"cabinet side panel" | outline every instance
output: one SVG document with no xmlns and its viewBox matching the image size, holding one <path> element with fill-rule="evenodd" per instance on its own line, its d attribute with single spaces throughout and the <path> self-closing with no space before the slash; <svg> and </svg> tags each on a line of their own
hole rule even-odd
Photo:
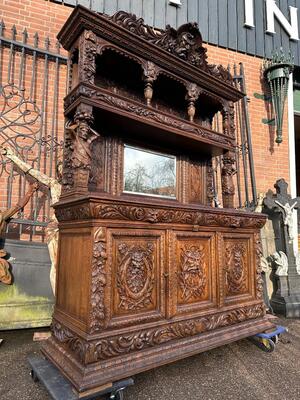
<svg viewBox="0 0 300 400">
<path fill-rule="evenodd" d="M 78 229 L 78 232 L 60 232 L 60 244 L 58 274 L 57 299 L 57 308 L 84 322 L 87 320 L 89 293 L 89 282 L 91 258 L 90 259 L 91 249 L 91 240 L 89 232 L 81 232 Z"/>
</svg>

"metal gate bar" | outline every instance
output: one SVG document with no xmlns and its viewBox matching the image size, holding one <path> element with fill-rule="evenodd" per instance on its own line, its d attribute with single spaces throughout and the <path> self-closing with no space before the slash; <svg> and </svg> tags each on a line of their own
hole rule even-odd
<svg viewBox="0 0 300 400">
<path fill-rule="evenodd" d="M 57 42 L 51 49 L 49 37 L 44 38 L 44 45 L 40 45 L 40 38 L 37 32 L 32 36 L 31 44 L 28 43 L 30 39 L 26 27 L 21 34 L 22 39 L 18 40 L 18 32 L 14 25 L 8 31 L 3 20 L 0 23 L 0 93 L 3 106 L 0 110 L 0 144 L 11 146 L 18 156 L 31 165 L 52 177 L 56 176 L 55 166 L 62 150 L 63 138 L 63 132 L 59 132 L 58 120 L 63 118 L 62 109 L 59 109 L 61 90 L 66 94 L 68 78 L 68 58 L 60 53 L 60 46 Z M 41 193 L 36 193 L 29 206 L 26 210 L 31 209 L 29 218 L 22 213 L 10 224 L 9 229 L 13 226 L 14 232 L 18 231 L 19 236 L 23 233 L 25 225 L 32 238 L 39 228 L 39 235 L 46 225 L 51 211 L 49 194 L 41 206 Z M 1 163 L 0 179 L 7 184 L 7 200 L 1 199 L 4 208 L 10 208 L 14 202 L 13 196 L 22 197 L 26 190 L 26 180 L 23 175 L 16 172 L 12 165 L 3 159 Z M 31 124 L 26 123 L 26 117 L 17 114 L 17 108 L 11 107 L 12 99 L 18 99 L 17 107 L 25 107 L 35 119 Z M 7 117 L 15 114 L 15 120 L 8 122 Z M 64 66 L 65 79 L 62 78 L 61 67 Z M 38 88 L 40 84 L 42 88 L 41 96 Z M 28 74 L 28 68 L 32 67 L 32 72 Z M 51 78 L 51 86 L 48 85 Z"/>
</svg>

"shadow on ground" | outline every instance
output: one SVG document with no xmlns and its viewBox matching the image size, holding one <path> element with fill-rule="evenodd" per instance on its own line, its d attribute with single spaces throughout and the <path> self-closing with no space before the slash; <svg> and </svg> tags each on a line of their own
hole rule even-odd
<svg viewBox="0 0 300 400">
<path fill-rule="evenodd" d="M 248 340 L 244 340 L 203 353 L 183 360 L 139 375 L 135 377 L 135 386 L 128 388 L 125 394 L 125 400 L 181 400 L 185 399 L 218 400 L 300 400 L 300 320 L 282 320 L 282 324 L 289 328 L 289 332 L 282 337 L 273 353 L 264 353 Z M 34 352 L 38 353 L 40 344 L 32 342 L 33 330 L 2 332 L 0 337 L 5 340 L 0 347 L 0 400 L 50 400 L 50 397 L 41 385 L 33 382 L 30 376 L 30 368 L 26 361 L 27 354 Z"/>
</svg>

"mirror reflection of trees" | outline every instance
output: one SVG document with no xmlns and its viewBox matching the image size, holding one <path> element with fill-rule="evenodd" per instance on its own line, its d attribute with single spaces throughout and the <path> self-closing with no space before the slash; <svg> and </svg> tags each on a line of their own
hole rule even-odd
<svg viewBox="0 0 300 400">
<path fill-rule="evenodd" d="M 174 157 L 148 152 L 127 146 L 125 147 L 124 166 L 124 190 L 130 192 L 159 195 L 162 196 L 175 197 L 176 167 Z"/>
</svg>

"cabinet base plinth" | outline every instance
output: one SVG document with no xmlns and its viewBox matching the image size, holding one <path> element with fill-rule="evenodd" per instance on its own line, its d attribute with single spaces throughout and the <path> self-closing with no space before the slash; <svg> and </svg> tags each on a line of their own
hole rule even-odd
<svg viewBox="0 0 300 400">
<path fill-rule="evenodd" d="M 43 354 L 53 363 L 72 384 L 79 393 L 94 389 L 102 385 L 135 375 L 141 372 L 191 356 L 259 333 L 276 326 L 265 317 L 263 317 L 210 331 L 208 332 L 172 341 L 142 350 L 124 354 L 89 364 L 83 365 L 71 352 L 66 350 L 64 344 L 57 342 L 53 336 L 47 340 L 42 349 Z"/>
</svg>

